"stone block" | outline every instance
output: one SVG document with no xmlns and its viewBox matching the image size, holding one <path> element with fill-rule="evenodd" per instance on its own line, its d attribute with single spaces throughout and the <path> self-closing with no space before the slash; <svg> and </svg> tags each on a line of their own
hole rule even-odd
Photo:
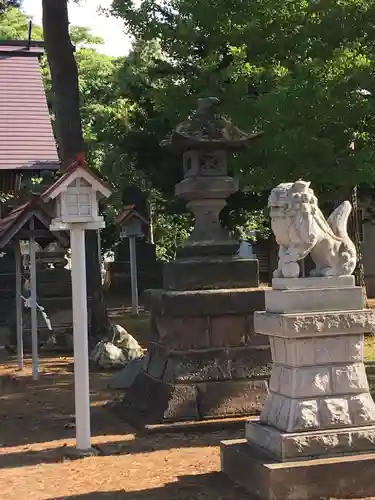
<svg viewBox="0 0 375 500">
<path fill-rule="evenodd" d="M 210 343 L 211 347 L 219 347 L 240 346 L 246 344 L 247 325 L 246 316 L 234 315 L 224 315 L 220 316 L 215 316 L 211 318 L 211 326 Z"/>
<path fill-rule="evenodd" d="M 272 283 L 272 288 L 275 290 L 290 290 L 313 289 L 342 288 L 351 288 L 355 286 L 355 277 L 351 275 L 349 276 L 316 277 L 298 278 L 273 278 Z"/>
<path fill-rule="evenodd" d="M 375 407 L 371 396 L 367 391 L 360 394 L 338 395 L 300 399 L 293 399 L 271 391 L 260 416 L 260 423 L 272 426 L 284 432 L 294 432 L 323 429 L 331 429 L 336 427 L 370 425 L 375 424 Z"/>
<path fill-rule="evenodd" d="M 166 384 L 158 380 L 153 379 L 144 372 L 140 372 L 132 386 L 125 393 L 124 400 L 114 405 L 113 409 L 118 416 L 124 419 L 133 426 L 137 428 L 150 424 L 160 423 L 168 421 L 187 420 L 196 420 L 199 418 L 197 406 L 197 391 L 195 385 L 173 384 Z"/>
<path fill-rule="evenodd" d="M 359 334 L 355 335 L 349 335 L 342 337 L 318 337 L 293 339 L 277 337 L 269 337 L 273 361 L 278 364 L 283 364 L 294 367 L 301 366 L 310 366 L 330 364 L 343 364 L 363 361 L 364 347 L 364 340 L 362 335 Z"/>
<path fill-rule="evenodd" d="M 244 440 L 234 440 L 221 442 L 221 471 L 236 483 L 243 487 L 250 495 L 254 495 L 263 500 L 319 500 L 333 498 L 341 499 L 346 498 L 359 498 L 375 496 L 375 453 L 316 459 L 302 459 L 295 462 L 281 462 L 268 458 L 265 454 L 251 446 Z"/>
<path fill-rule="evenodd" d="M 306 367 L 297 369 L 286 366 L 274 365 L 272 372 L 270 383 L 270 390 L 288 397 L 295 398 L 309 398 L 331 393 L 331 375 L 328 367 Z"/>
<path fill-rule="evenodd" d="M 113 376 L 110 380 L 108 384 L 109 388 L 114 390 L 129 389 L 133 384 L 136 378 L 141 371 L 143 366 L 144 362 L 143 358 L 139 358 L 130 361 L 124 368 Z"/>
<path fill-rule="evenodd" d="M 337 288 L 296 290 L 267 290 L 265 294 L 265 308 L 267 312 L 274 313 L 301 313 L 305 312 L 358 310 L 364 308 L 364 292 L 362 287 L 355 287 L 351 288 Z"/>
<path fill-rule="evenodd" d="M 275 364 L 273 367 L 270 382 L 270 391 L 292 398 L 311 398 L 317 396 L 324 396 L 340 394 L 362 393 L 369 390 L 364 364 L 362 362 L 349 365 L 339 365 L 311 366 L 294 368 L 289 366 Z"/>
<path fill-rule="evenodd" d="M 164 349 L 162 349 L 159 345 L 154 343 L 150 343 L 148 353 L 147 372 L 150 377 L 157 379 L 162 378 L 165 371 L 168 359 L 167 354 Z"/>
<path fill-rule="evenodd" d="M 259 287 L 259 267 L 258 260 L 254 259 L 237 259 L 215 258 L 213 259 L 202 259 L 173 261 L 165 264 L 163 268 L 163 288 L 170 290 L 175 290 L 230 289 L 255 287 Z"/>
<path fill-rule="evenodd" d="M 256 333 L 254 329 L 254 318 L 253 314 L 249 314 L 247 317 L 247 333 L 246 344 L 254 346 L 265 347 L 269 348 L 270 344 L 268 336 Z"/>
<path fill-rule="evenodd" d="M 252 381 L 236 381 L 214 382 L 202 383 L 197 385 L 199 397 L 198 398 L 199 413 L 204 418 L 212 418 L 221 417 L 223 414 L 227 416 L 246 415 L 250 415 L 259 414 L 268 395 L 268 386 L 266 380 L 254 380 Z"/>
<path fill-rule="evenodd" d="M 335 365 L 330 367 L 331 375 L 332 393 L 340 394 L 361 393 L 369 390 L 365 367 L 363 363 L 354 363 L 354 364 L 339 366 Z"/>
<path fill-rule="evenodd" d="M 271 355 L 268 349 L 249 348 L 231 348 L 214 350 L 198 351 L 194 351 L 186 353 L 172 353 L 169 357 L 165 372 L 163 378 L 165 382 L 192 383 L 210 381 L 251 379 L 255 377 L 260 378 L 268 378 L 271 372 Z"/>
<path fill-rule="evenodd" d="M 146 295 L 148 307 L 153 315 L 162 315 L 170 317 L 188 317 L 209 316 L 237 314 L 242 315 L 250 314 L 258 310 L 264 310 L 265 304 L 265 289 L 259 288 L 242 288 L 240 289 L 191 290 L 185 291 L 149 290 Z"/>
<path fill-rule="evenodd" d="M 254 312 L 254 328 L 257 333 L 288 338 L 295 338 L 321 336 L 351 335 L 375 331 L 375 312 L 369 309 L 346 312 L 338 311 L 319 313 L 282 314 L 263 312 Z"/>
<path fill-rule="evenodd" d="M 332 457 L 339 454 L 347 454 L 375 452 L 375 425 L 367 426 L 293 433 L 285 433 L 271 427 L 252 421 L 246 421 L 245 436 L 249 444 L 260 448 L 268 455 L 277 460 L 286 461 L 297 460 L 305 458 L 315 458 Z"/>
<path fill-rule="evenodd" d="M 158 333 L 158 339 L 161 344 L 168 346 L 168 349 L 173 350 L 184 350 L 209 347 L 209 326 L 207 317 L 191 317 L 181 318 L 162 316 L 156 316 L 155 321 L 156 329 Z"/>
</svg>

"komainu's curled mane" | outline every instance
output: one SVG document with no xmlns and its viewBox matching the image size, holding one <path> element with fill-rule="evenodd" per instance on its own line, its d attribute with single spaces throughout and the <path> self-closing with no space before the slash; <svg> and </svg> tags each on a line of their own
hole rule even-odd
<svg viewBox="0 0 375 500">
<path fill-rule="evenodd" d="M 299 180 L 293 183 L 286 183 L 280 184 L 271 191 L 268 202 L 270 213 L 272 230 L 279 245 L 279 259 L 278 266 L 274 273 L 274 277 L 299 277 L 300 270 L 298 262 L 310 254 L 316 266 L 311 272 L 310 276 L 328 276 L 351 275 L 355 270 L 357 259 L 356 247 L 347 234 L 348 219 L 352 209 L 350 202 L 345 201 L 333 211 L 327 221 L 318 206 L 318 201 L 308 182 Z"/>
</svg>

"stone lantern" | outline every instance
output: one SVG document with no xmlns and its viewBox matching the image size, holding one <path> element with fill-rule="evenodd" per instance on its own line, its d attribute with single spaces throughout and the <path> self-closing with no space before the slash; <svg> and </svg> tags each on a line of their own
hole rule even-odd
<svg viewBox="0 0 375 500">
<path fill-rule="evenodd" d="M 213 97 L 198 99 L 197 109 L 189 119 L 179 124 L 169 137 L 160 144 L 162 146 L 182 153 L 184 179 L 175 186 L 176 196 L 187 201 L 187 206 L 195 216 L 195 226 L 185 244 L 177 250 L 177 260 L 170 266 L 166 266 L 164 274 L 164 283 L 171 288 L 212 288 L 214 275 L 222 281 L 214 285 L 222 288 L 242 276 L 246 281 L 245 286 L 249 286 L 249 279 L 252 286 L 258 286 L 258 262 L 253 259 L 235 259 L 240 243 L 232 238 L 228 230 L 224 228 L 219 219 L 220 213 L 226 205 L 226 199 L 238 190 L 238 181 L 227 175 L 227 153 L 233 153 L 248 148 L 250 142 L 261 134 L 247 134 L 243 132 L 226 119 L 218 115 L 216 111 L 219 100 Z M 224 261 L 233 260 L 232 266 L 227 261 L 224 269 L 222 265 Z M 196 277 L 195 284 L 191 279 L 192 275 Z"/>
<path fill-rule="evenodd" d="M 182 153 L 184 178 L 176 187 L 176 195 L 186 200 L 195 217 L 195 227 L 184 245 L 177 250 L 177 259 L 163 265 L 163 289 L 149 290 L 148 299 L 151 315 L 151 337 L 143 363 L 135 378 L 133 369 L 125 369 L 122 379 L 125 392 L 123 401 L 115 406 L 118 414 L 136 427 L 174 421 L 197 420 L 258 414 L 268 393 L 267 383 L 271 367 L 271 357 L 268 340 L 254 334 L 252 312 L 264 306 L 264 290 L 258 287 L 258 260 L 237 257 L 239 244 L 220 223 L 219 214 L 226 204 L 226 198 L 238 189 L 237 181 L 227 175 L 226 154 L 245 148 L 257 135 L 245 134 L 225 119 L 217 115 L 215 108 L 219 101 L 213 97 L 198 100 L 198 108 L 189 119 L 178 126 L 161 145 Z"/>
</svg>

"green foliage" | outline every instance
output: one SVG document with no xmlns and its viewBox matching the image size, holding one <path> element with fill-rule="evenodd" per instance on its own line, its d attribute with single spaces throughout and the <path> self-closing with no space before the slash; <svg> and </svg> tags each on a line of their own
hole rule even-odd
<svg viewBox="0 0 375 500">
<path fill-rule="evenodd" d="M 22 4 L 22 1 L 20 0 L 0 0 L 0 14 L 1 14 L 5 12 L 9 9 L 15 7 L 20 8 Z"/>
<path fill-rule="evenodd" d="M 129 32 L 142 44 L 158 40 L 160 57 L 153 57 L 153 67 L 148 67 L 148 75 L 152 74 L 151 87 L 147 94 L 164 119 L 174 124 L 186 117 L 198 96 L 215 95 L 221 99 L 223 112 L 231 116 L 234 122 L 245 130 L 264 129 L 264 135 L 247 153 L 234 159 L 232 165 L 243 186 L 257 192 L 270 189 L 277 182 L 303 177 L 312 181 L 317 188 L 334 191 L 343 185 L 374 182 L 375 101 L 358 93 L 361 88 L 374 93 L 375 3 L 369 0 L 344 0 L 337 2 L 290 0 L 284 2 L 257 0 L 219 0 L 215 2 L 204 0 L 144 0 L 139 3 L 128 0 L 113 0 L 112 12 L 123 19 Z"/>
<path fill-rule="evenodd" d="M 189 214 L 185 213 L 181 214 L 167 214 L 162 210 L 156 213 L 153 221 L 155 229 L 154 234 L 158 259 L 166 261 L 173 260 L 176 255 L 176 249 L 183 244 L 189 235 L 193 228 L 193 217 Z"/>
<path fill-rule="evenodd" d="M 18 9 L 14 7 L 10 7 L 1 14 L 0 21 L 0 39 L 5 40 L 27 40 L 28 34 L 28 27 L 29 19 Z M 32 40 L 43 40 L 43 33 L 41 28 L 37 25 L 33 25 L 32 34 Z M 1 2 L 0 4 L 0 13 L 1 11 Z"/>
<path fill-rule="evenodd" d="M 104 39 L 101 37 L 95 36 L 91 33 L 91 29 L 87 27 L 83 26 L 70 26 L 70 36 L 72 43 L 81 48 L 81 47 L 89 45 L 100 45 L 104 43 Z"/>
</svg>

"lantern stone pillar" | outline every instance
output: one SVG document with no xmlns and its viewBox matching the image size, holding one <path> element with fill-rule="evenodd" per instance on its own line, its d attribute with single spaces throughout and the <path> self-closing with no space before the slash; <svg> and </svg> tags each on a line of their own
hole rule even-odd
<svg viewBox="0 0 375 500">
<path fill-rule="evenodd" d="M 176 186 L 176 196 L 184 199 L 195 217 L 195 226 L 185 244 L 177 249 L 175 260 L 163 266 L 163 289 L 149 291 L 148 297 L 151 319 L 152 338 L 141 371 L 135 379 L 130 381 L 123 400 L 114 407 L 119 415 L 136 427 L 171 421 L 202 420 L 211 418 L 249 415 L 259 413 L 268 392 L 267 380 L 270 374 L 271 358 L 268 340 L 255 334 L 252 325 L 253 311 L 264 305 L 264 290 L 258 288 L 258 260 L 237 258 L 238 243 L 220 222 L 220 212 L 225 207 L 227 197 L 238 190 L 238 182 L 227 174 L 227 154 L 247 148 L 257 134 L 246 134 L 218 114 L 216 108 L 219 103 L 216 98 L 198 99 L 198 107 L 189 119 L 181 123 L 161 145 L 182 154 L 184 178 Z"/>
</svg>

